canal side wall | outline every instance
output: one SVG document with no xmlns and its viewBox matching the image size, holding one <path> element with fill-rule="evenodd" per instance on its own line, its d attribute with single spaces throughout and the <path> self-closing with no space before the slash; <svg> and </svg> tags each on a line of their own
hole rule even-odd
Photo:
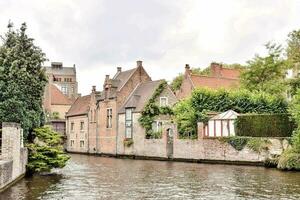
<svg viewBox="0 0 300 200">
<path fill-rule="evenodd" d="M 15 123 L 2 123 L 2 149 L 0 157 L 0 192 L 8 187 L 12 183 L 17 180 L 25 174 L 26 170 L 27 161 L 28 155 L 27 148 L 23 148 L 23 132 L 19 124 Z"/>
<path fill-rule="evenodd" d="M 281 138 L 267 138 L 270 143 L 268 146 L 268 150 L 264 150 L 260 152 L 257 152 L 251 149 L 247 145 L 241 150 L 237 150 L 230 144 L 219 138 L 204 138 L 198 137 L 198 139 L 179 139 L 175 128 L 174 127 L 173 154 L 169 159 L 167 155 L 167 129 L 171 127 L 166 127 L 161 139 L 146 139 L 144 134 L 145 130 L 139 125 L 138 119 L 140 115 L 138 114 L 134 114 L 134 127 L 138 129 L 133 133 L 133 144 L 128 147 L 124 144 L 125 128 L 125 115 L 119 115 L 119 127 L 117 147 L 117 156 L 124 156 L 144 158 L 154 158 L 167 160 L 194 161 L 200 162 L 221 163 L 250 164 L 255 164 L 260 165 L 264 163 L 266 159 L 268 159 L 275 155 L 280 155 L 289 145 L 287 139 Z"/>
</svg>

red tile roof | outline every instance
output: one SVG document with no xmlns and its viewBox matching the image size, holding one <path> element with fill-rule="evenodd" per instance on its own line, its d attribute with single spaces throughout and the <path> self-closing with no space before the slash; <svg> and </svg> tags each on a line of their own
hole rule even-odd
<svg viewBox="0 0 300 200">
<path fill-rule="evenodd" d="M 199 87 L 206 87 L 212 89 L 217 89 L 222 88 L 227 89 L 239 86 L 239 79 L 235 79 L 219 77 L 203 76 L 199 75 L 195 75 L 191 74 L 190 77 L 194 87 L 196 88 Z"/>
<path fill-rule="evenodd" d="M 72 103 L 72 101 L 59 90 L 55 85 L 51 84 L 50 88 L 51 96 L 51 105 L 71 105 Z"/>
<path fill-rule="evenodd" d="M 87 95 L 87 96 L 78 97 L 72 105 L 68 112 L 67 112 L 66 116 L 71 116 L 82 115 L 87 114 L 89 110 L 89 106 L 91 98 L 91 95 Z"/>
<path fill-rule="evenodd" d="M 222 68 L 220 71 L 220 73 L 221 77 L 234 79 L 238 79 L 240 75 L 240 71 L 237 69 Z"/>
</svg>

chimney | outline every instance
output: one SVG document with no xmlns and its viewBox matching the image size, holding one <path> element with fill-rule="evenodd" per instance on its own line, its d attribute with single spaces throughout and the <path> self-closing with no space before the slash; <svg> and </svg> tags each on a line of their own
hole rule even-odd
<svg viewBox="0 0 300 200">
<path fill-rule="evenodd" d="M 122 70 L 122 68 L 121 67 L 117 67 L 117 72 L 121 72 Z"/>
<path fill-rule="evenodd" d="M 142 61 L 137 61 L 137 67 L 141 67 L 142 65 Z"/>
<path fill-rule="evenodd" d="M 185 76 L 186 76 L 191 74 L 191 70 L 189 64 L 186 64 L 185 67 Z"/>
<path fill-rule="evenodd" d="M 96 86 L 92 86 L 92 93 L 96 92 Z"/>
<path fill-rule="evenodd" d="M 105 78 L 105 82 L 109 80 L 109 75 L 106 75 Z"/>
<path fill-rule="evenodd" d="M 211 65 L 211 75 L 215 77 L 219 77 L 223 75 L 221 73 L 222 69 L 222 65 L 218 63 L 214 62 L 212 62 Z"/>
</svg>

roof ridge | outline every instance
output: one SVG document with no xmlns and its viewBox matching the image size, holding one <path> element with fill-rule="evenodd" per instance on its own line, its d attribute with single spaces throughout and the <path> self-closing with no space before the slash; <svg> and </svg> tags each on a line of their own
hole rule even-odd
<svg viewBox="0 0 300 200">
<path fill-rule="evenodd" d="M 204 77 L 209 78 L 215 78 L 222 79 L 235 80 L 239 80 L 239 78 L 231 78 L 219 76 L 213 76 L 205 75 L 191 74 L 190 76 Z"/>
</svg>

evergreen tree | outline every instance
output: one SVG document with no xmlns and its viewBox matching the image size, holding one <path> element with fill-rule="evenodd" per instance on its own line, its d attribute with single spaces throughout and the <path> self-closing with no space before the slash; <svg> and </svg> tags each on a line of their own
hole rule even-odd
<svg viewBox="0 0 300 200">
<path fill-rule="evenodd" d="M 2 41 L 2 45 L 0 47 L 0 122 L 19 122 L 24 130 L 25 136 L 35 128 L 43 124 L 43 117 L 42 100 L 45 86 L 47 82 L 44 70 L 42 69 L 41 64 L 46 60 L 45 55 L 40 48 L 34 44 L 34 39 L 27 36 L 26 31 L 27 27 L 25 23 L 22 24 L 20 30 L 14 31 L 12 23 L 8 23 L 8 31 L 5 35 L 1 37 Z"/>
</svg>

